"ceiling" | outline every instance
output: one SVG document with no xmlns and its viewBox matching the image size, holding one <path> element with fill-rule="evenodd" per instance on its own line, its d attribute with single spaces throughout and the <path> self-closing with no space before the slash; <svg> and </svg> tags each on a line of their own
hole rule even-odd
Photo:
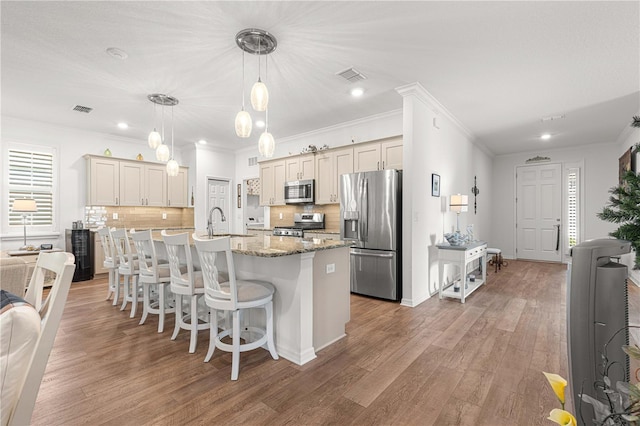
<svg viewBox="0 0 640 426">
<path fill-rule="evenodd" d="M 418 81 L 460 121 L 478 141 L 496 155 L 547 148 L 614 142 L 640 108 L 640 2 L 518 2 L 362 2 L 180 2 L 6 2 L 1 3 L 1 87 L 2 115 L 63 125 L 135 139 L 143 145 L 154 124 L 154 105 L 146 99 L 150 93 L 165 93 L 180 99 L 174 110 L 175 144 L 183 146 L 204 139 L 214 146 L 235 150 L 256 145 L 259 132 L 255 127 L 250 139 L 239 139 L 234 132 L 234 118 L 241 106 L 242 76 L 242 51 L 235 45 L 235 33 L 250 26 L 267 30 L 278 39 L 277 50 L 268 56 L 266 83 L 270 90 L 269 129 L 277 139 L 402 108 L 402 98 L 394 88 Z M 366 92 L 359 99 L 349 96 L 353 85 L 335 74 L 353 66 L 368 78 L 360 83 Z M 257 56 L 245 55 L 247 95 L 257 76 Z M 116 59 L 105 52 L 112 46 L 127 52 L 128 59 Z M 76 104 L 95 108 L 89 115 L 71 110 Z M 548 142 L 538 138 L 545 131 L 554 135 Z M 115 125 L 122 120 L 131 126 L 123 131 Z M 566 116 L 559 120 L 541 121 L 548 116 Z M 254 119 L 259 116 L 246 103 Z"/>
</svg>

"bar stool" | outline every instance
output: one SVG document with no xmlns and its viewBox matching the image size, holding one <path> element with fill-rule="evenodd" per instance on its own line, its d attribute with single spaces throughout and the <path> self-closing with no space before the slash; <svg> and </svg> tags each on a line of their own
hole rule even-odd
<svg viewBox="0 0 640 426">
<path fill-rule="evenodd" d="M 119 261 L 118 273 L 124 277 L 124 287 L 123 302 L 120 310 L 124 310 L 128 302 L 132 303 L 130 318 L 135 317 L 138 301 L 138 297 L 139 289 L 138 285 L 139 267 L 137 258 L 134 254 L 131 249 L 127 232 L 125 228 L 110 231 L 111 237 L 117 253 Z"/>
<path fill-rule="evenodd" d="M 139 275 L 138 281 L 142 285 L 143 291 L 143 313 L 139 325 L 144 324 L 149 313 L 159 315 L 158 328 L 158 333 L 162 333 L 164 329 L 165 314 L 174 312 L 174 308 L 167 299 L 172 298 L 172 294 L 169 289 L 170 285 L 170 270 L 168 262 L 163 259 L 158 259 L 151 231 L 147 230 L 130 233 L 132 238 L 138 255 Z M 156 289 L 156 293 L 157 300 L 152 300 L 151 295 L 151 289 Z M 186 266 L 182 268 L 186 273 Z"/>
<path fill-rule="evenodd" d="M 171 341 L 176 339 L 180 329 L 190 330 L 190 341 L 189 352 L 194 354 L 197 344 L 197 331 L 209 329 L 210 323 L 198 323 L 198 299 L 203 297 L 204 291 L 202 273 L 194 271 L 188 233 L 168 235 L 164 229 L 161 233 L 167 252 L 170 270 L 170 288 L 175 297 L 175 324 Z M 183 296 L 188 296 L 190 309 L 188 313 L 184 313 L 182 308 Z M 181 258 L 186 259 L 186 273 L 184 268 L 185 264 L 181 264 Z"/>
<path fill-rule="evenodd" d="M 230 243 L 230 237 L 226 237 L 214 239 L 200 239 L 194 233 L 193 237 L 200 260 L 205 292 L 205 302 L 210 309 L 210 340 L 205 362 L 210 360 L 216 348 L 232 353 L 232 363 L 231 380 L 237 380 L 239 372 L 239 353 L 266 346 L 274 360 L 279 358 L 275 348 L 273 332 L 273 297 L 275 290 L 271 283 L 263 281 L 245 281 L 236 279 L 234 264 Z M 265 310 L 266 316 L 266 323 L 264 327 L 248 326 L 243 326 L 242 330 L 247 332 L 251 335 L 257 335 L 258 339 L 251 342 L 240 344 L 241 333 L 240 329 L 241 317 L 241 312 L 253 308 L 261 308 Z M 228 269 L 229 281 L 221 284 L 218 279 L 218 271 L 216 265 L 216 258 L 218 253 L 224 253 Z M 221 332 L 218 332 L 217 311 L 231 312 L 231 324 L 227 321 Z M 231 335 L 232 344 L 223 343 L 221 339 Z"/>
<path fill-rule="evenodd" d="M 118 271 L 118 258 L 111 237 L 109 228 L 100 228 L 97 230 L 103 249 L 104 256 L 103 263 L 103 267 L 108 269 L 109 277 L 108 292 L 106 300 L 108 300 L 113 293 L 113 306 L 117 305 L 120 295 L 120 277 Z"/>
<path fill-rule="evenodd" d="M 495 248 L 487 248 L 487 256 L 489 256 L 493 255 L 489 261 L 486 263 L 491 264 L 495 265 L 495 272 L 497 273 L 499 269 L 503 266 L 507 266 L 507 262 L 503 259 L 501 252 L 501 249 Z"/>
</svg>

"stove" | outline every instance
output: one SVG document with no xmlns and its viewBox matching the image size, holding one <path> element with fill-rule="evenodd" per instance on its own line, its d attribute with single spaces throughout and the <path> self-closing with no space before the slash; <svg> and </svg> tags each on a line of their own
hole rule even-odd
<svg viewBox="0 0 640 426">
<path fill-rule="evenodd" d="M 324 213 L 294 213 L 294 225 L 286 227 L 275 227 L 273 231 L 273 236 L 289 236 L 301 238 L 304 236 L 304 230 L 315 229 L 324 229 Z"/>
</svg>

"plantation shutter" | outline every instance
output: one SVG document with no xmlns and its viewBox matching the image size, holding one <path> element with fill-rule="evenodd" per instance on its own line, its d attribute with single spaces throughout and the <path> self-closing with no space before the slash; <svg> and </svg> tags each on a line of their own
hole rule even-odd
<svg viewBox="0 0 640 426">
<path fill-rule="evenodd" d="M 34 198 L 37 206 L 37 212 L 29 213 L 26 217 L 27 226 L 53 225 L 54 162 L 53 153 L 37 152 L 28 150 L 8 149 L 8 170 L 9 204 L 10 211 L 14 200 L 21 198 Z M 9 211 L 9 226 L 22 226 L 24 216 L 20 213 Z"/>
</svg>

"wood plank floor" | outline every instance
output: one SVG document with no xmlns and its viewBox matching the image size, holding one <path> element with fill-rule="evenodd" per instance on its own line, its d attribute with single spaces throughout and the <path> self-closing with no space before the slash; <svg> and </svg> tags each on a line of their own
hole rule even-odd
<svg viewBox="0 0 640 426">
<path fill-rule="evenodd" d="M 116 424 L 120 425 L 217 424 L 466 425 L 528 425 L 547 424 L 548 411 L 559 406 L 541 371 L 555 372 L 567 378 L 565 315 L 565 265 L 514 261 L 497 273 L 489 269 L 488 284 L 469 297 L 464 305 L 454 300 L 438 300 L 436 295 L 414 309 L 355 295 L 351 295 L 351 318 L 345 338 L 318 353 L 317 359 L 301 367 L 283 359 L 272 360 L 267 351 L 259 349 L 242 355 L 239 381 L 230 382 L 231 355 L 217 351 L 210 363 L 203 363 L 208 344 L 208 333 L 200 332 L 196 354 L 188 354 L 188 332 L 182 331 L 176 341 L 170 341 L 174 318 L 169 318 L 164 334 L 157 334 L 157 317 L 151 316 L 143 326 L 137 325 L 140 317 L 129 319 L 129 309 L 122 311 L 105 301 L 106 279 L 73 284 L 58 334 L 42 383 L 32 420 L 37 425 Z M 630 285 L 631 323 L 640 324 L 640 289 Z"/>
</svg>

